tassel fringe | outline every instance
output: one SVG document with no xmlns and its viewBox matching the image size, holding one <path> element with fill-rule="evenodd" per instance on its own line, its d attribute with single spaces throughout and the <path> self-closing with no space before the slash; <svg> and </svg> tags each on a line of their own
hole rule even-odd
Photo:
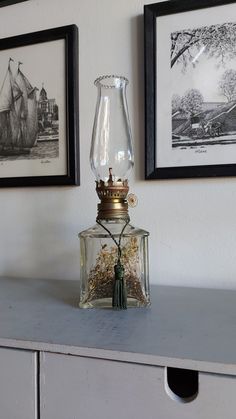
<svg viewBox="0 0 236 419">
<path fill-rule="evenodd" d="M 122 264 L 118 261 L 117 265 L 114 266 L 115 276 L 114 286 L 113 291 L 113 295 L 112 304 L 113 308 L 120 309 L 127 309 L 127 299 L 126 288 L 124 280 L 124 268 Z"/>
</svg>

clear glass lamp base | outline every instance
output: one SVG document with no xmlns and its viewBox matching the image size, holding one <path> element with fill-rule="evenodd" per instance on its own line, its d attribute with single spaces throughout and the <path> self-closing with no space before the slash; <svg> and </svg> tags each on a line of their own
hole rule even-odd
<svg viewBox="0 0 236 419">
<path fill-rule="evenodd" d="M 106 231 L 97 223 L 94 227 L 79 233 L 81 253 L 81 277 L 80 298 L 79 307 L 84 308 L 112 308 L 112 299 L 114 283 L 114 269 L 117 259 L 117 248 L 114 242 Z M 121 262 L 124 267 L 124 276 L 127 298 L 127 307 L 146 307 L 150 306 L 150 295 L 148 269 L 148 232 L 142 229 L 136 228 L 128 224 L 122 237 L 121 244 Z M 103 223 L 117 240 L 125 223 L 121 220 L 112 220 Z"/>
</svg>

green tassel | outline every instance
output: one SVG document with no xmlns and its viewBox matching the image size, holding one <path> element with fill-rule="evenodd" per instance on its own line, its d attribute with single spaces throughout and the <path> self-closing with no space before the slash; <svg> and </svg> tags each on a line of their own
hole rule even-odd
<svg viewBox="0 0 236 419">
<path fill-rule="evenodd" d="M 117 309 L 127 309 L 127 298 L 126 289 L 124 281 L 124 268 L 122 264 L 118 261 L 117 265 L 114 266 L 115 276 L 115 278 L 113 292 L 112 306 Z"/>
</svg>

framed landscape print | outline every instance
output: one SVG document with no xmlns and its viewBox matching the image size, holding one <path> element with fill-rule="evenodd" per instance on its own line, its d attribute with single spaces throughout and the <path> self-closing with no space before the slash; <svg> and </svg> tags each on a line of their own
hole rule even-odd
<svg viewBox="0 0 236 419">
<path fill-rule="evenodd" d="M 173 0 L 150 5 L 144 6 L 145 26 L 145 109 L 146 139 L 146 179 L 159 179 L 216 176 L 236 176 L 236 1 L 230 0 Z"/>
<path fill-rule="evenodd" d="M 0 40 L 0 186 L 79 185 L 79 154 L 78 121 L 78 30 L 75 25 L 71 25 L 13 37 Z"/>
</svg>

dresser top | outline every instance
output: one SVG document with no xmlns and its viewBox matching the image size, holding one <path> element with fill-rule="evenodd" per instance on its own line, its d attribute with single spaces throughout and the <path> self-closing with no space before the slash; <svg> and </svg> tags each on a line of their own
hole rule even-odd
<svg viewBox="0 0 236 419">
<path fill-rule="evenodd" d="M 78 309 L 79 293 L 79 283 L 75 281 L 62 281 L 10 278 L 0 278 L 0 346 L 14 347 L 24 349 L 37 350 L 141 363 L 194 369 L 219 373 L 236 374 L 236 291 L 199 289 L 176 287 L 153 286 L 151 290 L 152 308 L 134 308 L 123 311 L 114 311 L 110 309 Z"/>
</svg>

